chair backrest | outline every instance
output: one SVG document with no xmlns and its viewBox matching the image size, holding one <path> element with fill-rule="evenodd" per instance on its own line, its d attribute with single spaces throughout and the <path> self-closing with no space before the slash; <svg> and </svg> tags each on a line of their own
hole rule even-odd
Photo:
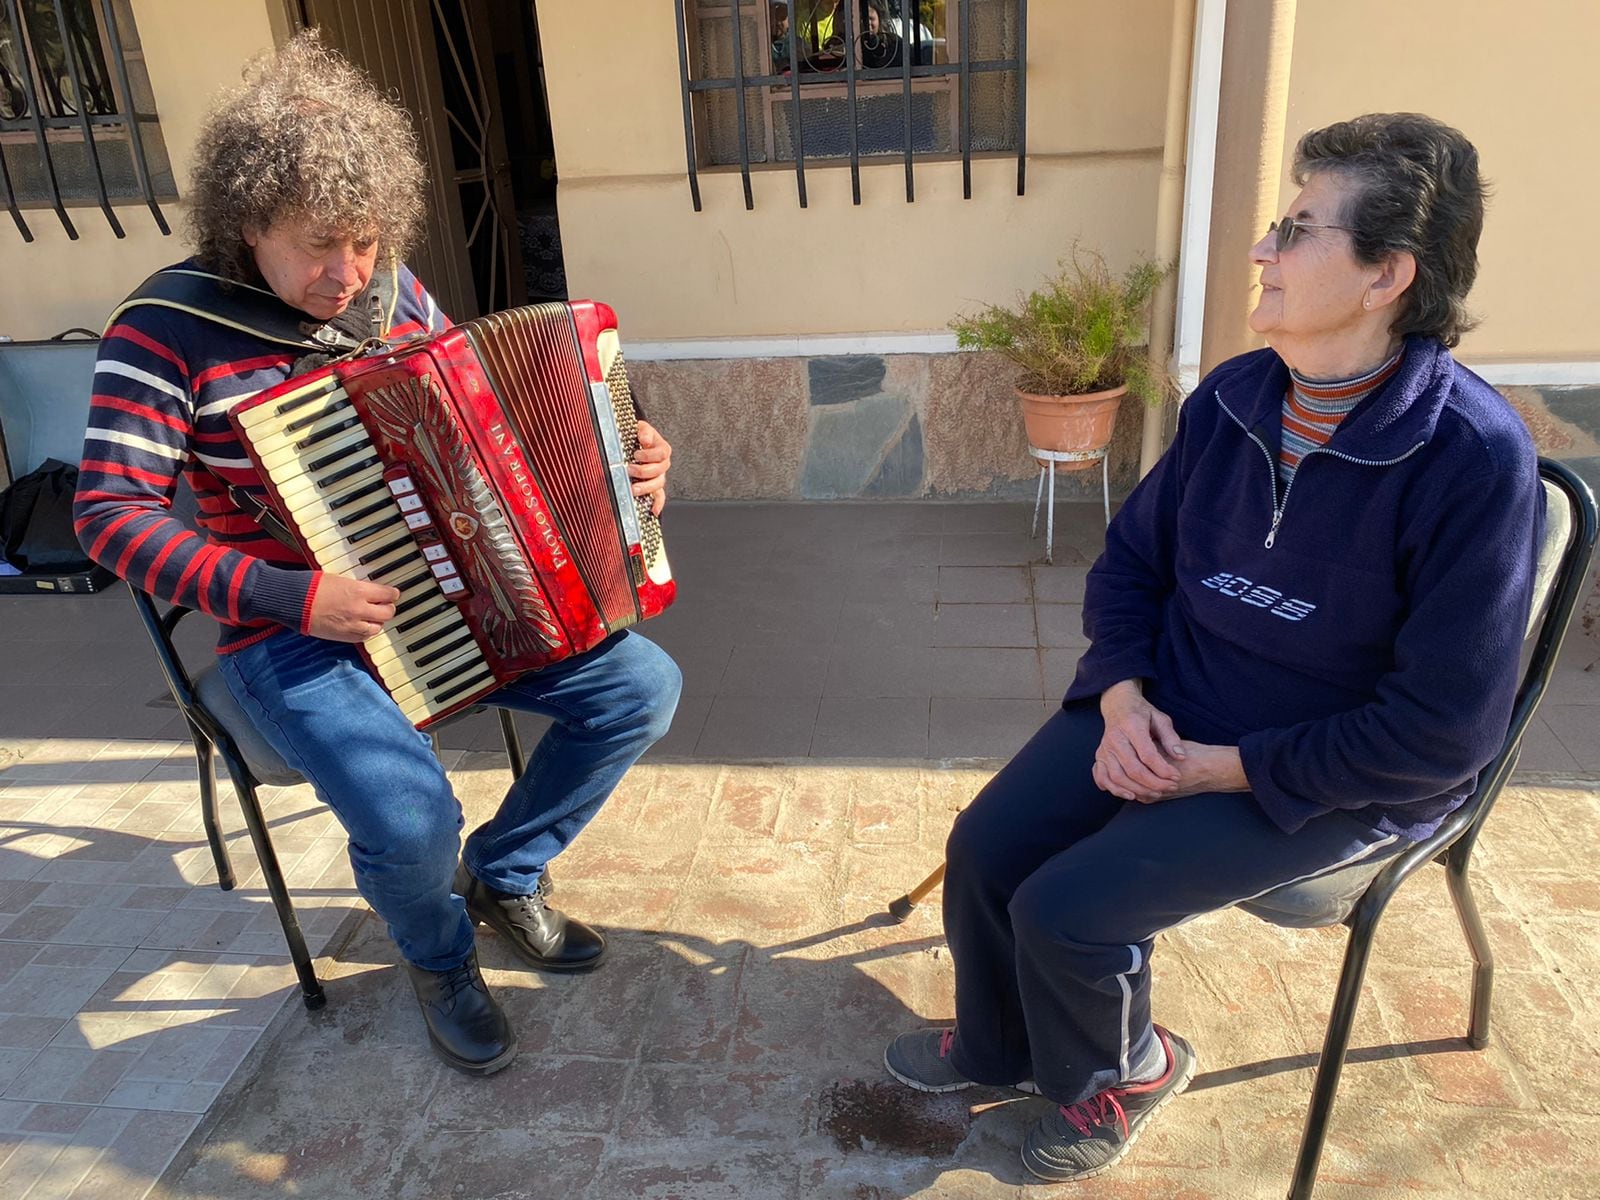
<svg viewBox="0 0 1600 1200">
<path fill-rule="evenodd" d="M 1534 596 L 1526 636 L 1531 641 L 1507 734 L 1499 754 L 1481 771 L 1477 787 L 1465 805 L 1446 822 L 1444 845 L 1459 839 L 1461 832 L 1451 836 L 1446 830 L 1465 831 L 1473 839 L 1515 766 L 1523 738 L 1548 685 L 1573 616 L 1588 582 L 1600 524 L 1595 499 L 1587 484 L 1564 464 L 1541 457 L 1538 471 L 1546 491 L 1546 524 L 1537 567 Z"/>
<path fill-rule="evenodd" d="M 1399 879 L 1444 847 L 1466 838 L 1470 847 L 1516 763 L 1523 736 L 1553 672 L 1573 612 L 1582 594 L 1595 548 L 1597 520 L 1595 498 L 1582 480 L 1560 463 L 1541 458 L 1538 469 L 1546 493 L 1546 521 L 1537 563 L 1533 601 L 1525 634 L 1526 648 L 1521 682 L 1505 740 L 1495 758 L 1481 772 L 1474 792 L 1419 849 L 1403 845 L 1384 857 L 1271 891 L 1240 904 L 1241 908 L 1272 923 L 1292 927 L 1312 927 L 1342 922 L 1375 878 L 1401 857 L 1412 858 L 1412 866 L 1402 869 Z"/>
<path fill-rule="evenodd" d="M 75 464 L 81 456 L 99 339 L 90 334 L 88 340 L 71 340 L 64 334 L 48 341 L 0 342 L 0 446 L 5 450 L 5 461 L 0 463 L 0 474 L 17 479 L 51 458 Z M 75 329 L 67 333 L 89 333 Z"/>
<path fill-rule="evenodd" d="M 237 782 L 290 786 L 303 782 L 302 776 L 290 766 L 265 742 L 233 699 L 213 662 L 192 675 L 177 651 L 173 635 L 178 622 L 192 611 L 186 608 L 172 605 L 163 615 L 150 595 L 130 585 L 129 591 L 156 652 L 165 680 L 182 714 L 220 751 L 231 774 L 248 776 Z"/>
</svg>

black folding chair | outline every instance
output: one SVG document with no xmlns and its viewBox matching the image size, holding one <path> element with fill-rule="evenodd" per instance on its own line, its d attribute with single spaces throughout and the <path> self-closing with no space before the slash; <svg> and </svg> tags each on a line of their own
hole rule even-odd
<svg viewBox="0 0 1600 1200">
<path fill-rule="evenodd" d="M 177 605 L 160 614 L 151 595 L 129 586 L 135 605 L 152 641 L 169 688 L 188 725 L 197 758 L 202 819 L 222 891 L 232 890 L 237 883 L 218 820 L 213 754 L 219 755 L 232 782 L 300 983 L 303 1000 L 308 1010 L 321 1009 L 326 999 L 298 921 L 257 793 L 259 785 L 292 786 L 305 781 L 260 735 L 234 700 L 214 662 L 191 675 L 177 652 L 173 635 L 178 622 L 192 610 Z M 525 760 L 511 710 L 497 709 L 512 777 L 521 776 Z M 434 750 L 439 749 L 435 725 Z"/>
<path fill-rule="evenodd" d="M 1538 469 L 1547 497 L 1547 521 L 1539 558 L 1534 603 L 1526 633 L 1526 664 L 1503 747 L 1480 775 L 1474 793 L 1426 841 L 1403 845 L 1396 853 L 1259 895 L 1237 906 L 1276 925 L 1302 928 L 1346 924 L 1351 931 L 1318 1068 L 1288 1200 L 1308 1200 L 1312 1193 L 1376 926 L 1391 897 L 1403 882 L 1431 860 L 1446 867 L 1448 887 L 1475 963 L 1468 1043 L 1475 1050 L 1487 1046 L 1494 959 L 1468 881 L 1470 855 L 1486 817 L 1516 764 L 1524 734 L 1547 687 L 1569 624 L 1587 582 L 1597 534 L 1596 501 L 1586 484 L 1562 464 L 1541 458 Z M 943 865 L 888 907 L 891 919 L 902 922 L 943 879 Z"/>
<path fill-rule="evenodd" d="M 1290 1200 L 1308 1200 L 1312 1194 L 1376 927 L 1395 890 L 1430 860 L 1444 865 L 1450 894 L 1475 963 L 1467 1042 L 1475 1050 L 1488 1045 L 1493 954 L 1470 887 L 1468 870 L 1471 853 L 1485 820 L 1516 764 L 1524 735 L 1550 679 L 1570 620 L 1586 585 L 1597 534 L 1596 501 L 1585 483 L 1562 464 L 1541 458 L 1538 469 L 1547 491 L 1547 521 L 1534 602 L 1527 635 L 1531 644 L 1508 731 L 1500 751 L 1480 775 L 1475 791 L 1430 837 L 1377 864 L 1346 869 L 1305 884 L 1278 889 L 1238 906 L 1276 924 L 1303 928 L 1344 923 L 1351 931 L 1326 1033 L 1289 1196 Z"/>
</svg>

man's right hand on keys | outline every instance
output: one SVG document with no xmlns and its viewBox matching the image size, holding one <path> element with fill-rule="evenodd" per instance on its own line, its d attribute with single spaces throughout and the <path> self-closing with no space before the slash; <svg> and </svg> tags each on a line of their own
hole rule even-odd
<svg viewBox="0 0 1600 1200">
<path fill-rule="evenodd" d="M 321 578 L 311 605 L 309 632 L 312 636 L 340 642 L 359 643 L 377 634 L 395 614 L 395 605 L 400 595 L 398 590 L 389 586 L 325 572 Z"/>
</svg>

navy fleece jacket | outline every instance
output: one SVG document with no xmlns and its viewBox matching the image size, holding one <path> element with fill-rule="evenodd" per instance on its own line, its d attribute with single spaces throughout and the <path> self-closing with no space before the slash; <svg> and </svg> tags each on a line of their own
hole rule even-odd
<svg viewBox="0 0 1600 1200">
<path fill-rule="evenodd" d="M 1086 700 L 1121 680 L 1143 678 L 1148 699 L 1171 716 L 1181 736 L 1206 743 L 1238 745 L 1253 795 L 1270 819 L 1289 833 L 1332 808 L 1348 810 L 1375 828 L 1414 839 L 1426 836 L 1469 794 L 1477 774 L 1503 742 L 1515 691 L 1544 509 L 1535 452 L 1526 427 L 1500 396 L 1432 339 L 1411 337 L 1399 373 L 1350 413 L 1326 446 L 1307 453 L 1288 490 L 1276 478 L 1287 367 L 1271 349 L 1240 356 L 1213 370 L 1183 407 L 1175 442 L 1110 524 L 1105 551 L 1088 575 L 1083 622 L 1090 641 L 1066 700 Z"/>
</svg>

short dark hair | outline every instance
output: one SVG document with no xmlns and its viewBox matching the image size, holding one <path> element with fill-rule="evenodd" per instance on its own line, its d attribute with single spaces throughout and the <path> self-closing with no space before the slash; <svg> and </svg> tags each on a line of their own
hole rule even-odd
<svg viewBox="0 0 1600 1200">
<path fill-rule="evenodd" d="M 1453 348 L 1476 323 L 1464 305 L 1477 273 L 1477 244 L 1481 233 L 1487 188 L 1479 173 L 1478 151 L 1459 131 L 1430 117 L 1413 113 L 1374 113 L 1306 133 L 1297 145 L 1292 178 L 1300 185 L 1313 173 L 1334 172 L 1355 186 L 1339 221 L 1350 228 L 1354 254 L 1361 263 L 1379 263 L 1396 251 L 1410 251 L 1416 262 L 1416 278 L 1401 300 L 1392 332 L 1398 336 L 1414 333 L 1432 337 Z"/>
</svg>

